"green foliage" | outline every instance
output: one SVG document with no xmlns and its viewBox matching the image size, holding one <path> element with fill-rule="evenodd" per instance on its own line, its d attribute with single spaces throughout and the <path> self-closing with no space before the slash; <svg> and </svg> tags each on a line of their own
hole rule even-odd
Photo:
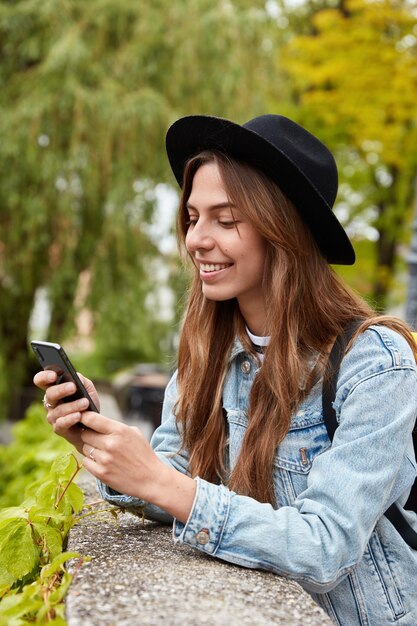
<svg viewBox="0 0 417 626">
<path fill-rule="evenodd" d="M 58 456 L 69 452 L 72 448 L 64 439 L 56 436 L 45 418 L 45 410 L 42 405 L 33 404 L 27 412 L 25 419 L 15 424 L 13 428 L 13 441 L 7 446 L 0 446 L 0 508 L 18 505 L 22 500 L 29 485 L 37 481 L 43 481 L 45 476 L 49 471 L 51 464 Z"/>
<path fill-rule="evenodd" d="M 375 254 L 374 244 L 366 238 L 355 242 L 355 252 L 360 263 L 361 270 L 359 273 L 356 264 L 353 266 L 334 266 L 334 270 L 356 291 L 364 297 L 371 301 L 372 297 L 372 283 L 371 279 L 373 267 L 375 262 L 374 258 Z"/>
<path fill-rule="evenodd" d="M 34 404 L 21 422 L 13 428 L 14 439 L 8 448 L 0 445 L 0 626 L 22 626 L 32 624 L 66 626 L 64 600 L 73 577 L 66 571 L 65 564 L 72 559 L 79 559 L 79 565 L 88 558 L 66 551 L 68 533 L 75 523 L 83 517 L 109 512 L 116 520 L 121 511 L 113 507 L 103 509 L 101 501 L 85 506 L 87 512 L 79 515 L 84 506 L 84 494 L 74 481 L 82 466 L 71 451 L 72 447 L 54 434 L 46 422 L 44 408 Z M 97 504 L 101 505 L 97 511 L 92 508 Z"/>
<path fill-rule="evenodd" d="M 373 294 L 380 308 L 386 304 L 386 295 L 392 283 L 398 245 L 407 237 L 407 229 L 410 224 L 413 186 L 417 165 L 417 73 L 416 2 L 406 0 L 346 0 L 337 2 L 310 2 L 305 4 L 310 10 L 309 28 L 290 39 L 280 59 L 287 71 L 293 98 L 297 105 L 296 115 L 314 130 L 336 151 L 343 166 L 341 170 L 342 183 L 350 187 L 356 198 L 350 205 L 347 199 L 351 219 L 361 213 L 378 232 L 379 237 L 375 245 L 375 264 L 373 270 Z"/>
<path fill-rule="evenodd" d="M 29 372 L 27 344 L 28 325 L 37 289 L 46 287 L 51 310 L 49 339 L 62 342 L 73 332 L 80 309 L 90 307 L 92 326 L 104 351 L 110 351 L 112 359 L 117 345 L 127 337 L 127 359 L 136 348 L 136 360 L 157 360 L 169 330 L 147 304 L 145 296 L 157 288 L 151 262 L 157 251 L 150 241 L 146 226 L 154 220 L 155 203 L 135 190 L 144 181 L 174 183 L 168 167 L 163 138 L 170 123 L 182 114 L 207 113 L 246 119 L 263 110 L 263 88 L 268 85 L 272 68 L 263 0 L 194 0 L 190 1 L 98 0 L 22 0 L 14 2 L 0 0 L 0 89 L 0 287 L 0 415 L 6 411 L 11 389 L 17 389 Z M 111 348 L 103 337 L 113 339 Z M 87 293 L 80 293 L 87 282 Z"/>
<path fill-rule="evenodd" d="M 73 481 L 81 467 L 72 452 L 62 453 L 68 445 L 62 446 L 58 437 L 52 434 L 49 426 L 45 427 L 44 409 L 34 406 L 28 413 L 27 418 L 14 428 L 15 439 L 8 448 L 0 447 L 0 455 L 2 486 L 0 516 L 0 626 L 19 626 L 31 623 L 65 625 L 63 599 L 68 589 L 71 579 L 64 566 L 67 561 L 81 555 L 64 551 L 68 533 L 75 521 L 74 515 L 82 510 L 84 499 L 83 492 Z M 13 501 L 20 504 L 11 505 Z"/>
</svg>

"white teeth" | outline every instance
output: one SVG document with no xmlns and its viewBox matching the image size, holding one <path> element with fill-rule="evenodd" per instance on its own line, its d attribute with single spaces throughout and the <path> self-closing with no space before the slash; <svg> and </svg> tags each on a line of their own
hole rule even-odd
<svg viewBox="0 0 417 626">
<path fill-rule="evenodd" d="M 227 268 L 229 266 L 226 264 L 221 264 L 223 265 L 217 264 L 200 264 L 200 269 L 205 272 L 219 271 L 219 270 Z"/>
</svg>

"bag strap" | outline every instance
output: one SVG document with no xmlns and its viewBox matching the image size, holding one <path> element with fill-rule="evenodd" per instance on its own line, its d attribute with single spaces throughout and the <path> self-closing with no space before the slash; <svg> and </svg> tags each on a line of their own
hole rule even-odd
<svg viewBox="0 0 417 626">
<path fill-rule="evenodd" d="M 346 347 L 361 322 L 354 320 L 347 325 L 344 330 L 336 339 L 331 350 L 324 374 L 322 394 L 322 404 L 324 421 L 330 441 L 332 441 L 338 424 L 335 411 L 333 404 L 336 394 L 338 376 L 342 360 L 345 354 Z M 385 513 L 386 516 L 406 543 L 413 549 L 417 551 L 417 534 L 404 517 L 401 512 L 396 503 L 393 503 Z M 410 492 L 410 495 L 405 506 L 406 509 L 417 511 L 417 478 Z M 414 450 L 417 452 L 417 434 L 415 428 L 413 435 Z"/>
<path fill-rule="evenodd" d="M 404 517 L 401 511 L 395 502 L 385 511 L 385 515 L 403 539 L 412 549 L 417 550 L 417 534 L 411 526 Z"/>
<path fill-rule="evenodd" d="M 341 363 L 345 353 L 346 347 L 355 332 L 359 326 L 360 322 L 355 320 L 347 324 L 347 325 L 341 334 L 338 335 L 334 343 L 328 359 L 324 374 L 322 396 L 323 417 L 330 440 L 332 441 L 338 424 L 336 417 L 336 413 L 333 404 L 336 394 L 338 377 Z"/>
</svg>

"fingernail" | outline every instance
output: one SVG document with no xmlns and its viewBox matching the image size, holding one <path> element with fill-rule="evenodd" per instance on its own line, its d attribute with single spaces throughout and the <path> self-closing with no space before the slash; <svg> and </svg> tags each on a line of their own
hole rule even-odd
<svg viewBox="0 0 417 626">
<path fill-rule="evenodd" d="M 74 384 L 72 383 L 68 383 L 65 387 L 65 391 L 70 393 L 75 391 L 76 389 Z"/>
<path fill-rule="evenodd" d="M 87 408 L 89 405 L 89 401 L 85 398 L 84 398 L 79 401 L 79 407 L 82 408 Z"/>
<path fill-rule="evenodd" d="M 47 381 L 50 382 L 54 382 L 56 377 L 55 373 L 51 372 L 50 371 L 47 375 Z"/>
</svg>

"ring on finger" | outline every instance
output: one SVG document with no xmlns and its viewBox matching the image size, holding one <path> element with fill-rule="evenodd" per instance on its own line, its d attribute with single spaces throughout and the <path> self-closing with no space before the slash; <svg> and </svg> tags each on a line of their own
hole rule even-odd
<svg viewBox="0 0 417 626">
<path fill-rule="evenodd" d="M 42 401 L 44 408 L 48 410 L 55 408 L 54 406 L 47 401 L 46 394 L 45 394 Z"/>
<path fill-rule="evenodd" d="M 96 448 L 92 447 L 89 453 L 89 458 L 93 460 L 95 463 L 95 459 L 93 454 L 96 449 Z"/>
</svg>

